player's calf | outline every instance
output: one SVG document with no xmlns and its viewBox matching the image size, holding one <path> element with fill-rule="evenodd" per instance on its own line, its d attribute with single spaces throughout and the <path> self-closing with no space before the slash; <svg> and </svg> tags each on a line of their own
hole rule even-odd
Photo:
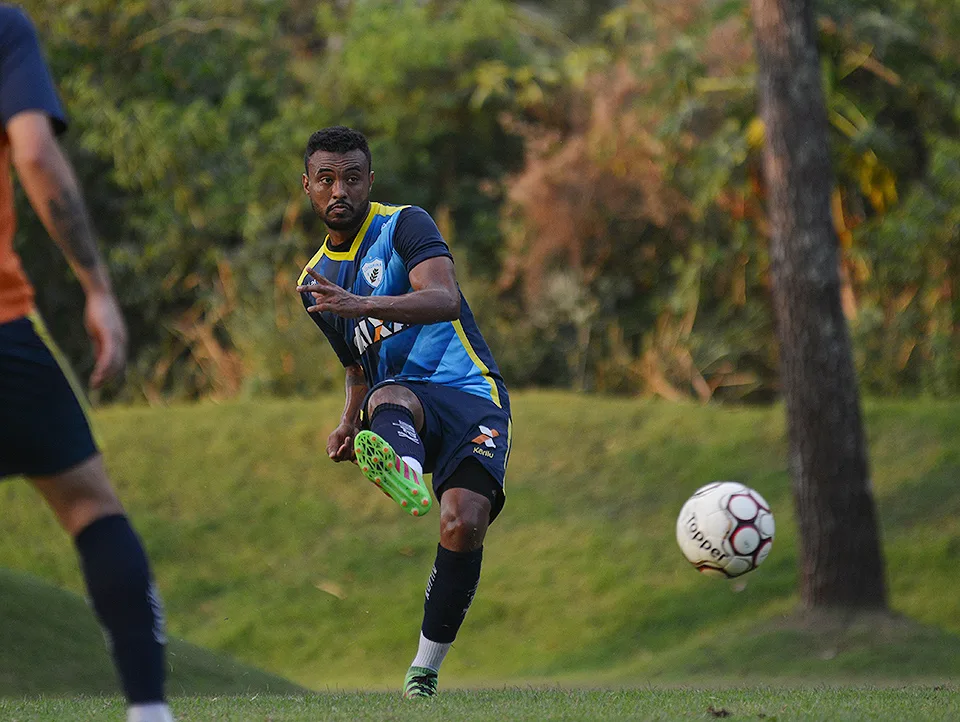
<svg viewBox="0 0 960 722">
<path fill-rule="evenodd" d="M 370 421 L 370 431 L 359 432 L 354 443 L 357 462 L 365 476 L 409 513 L 414 516 L 422 516 L 431 510 L 432 502 L 429 487 L 423 478 L 424 448 L 416 428 L 413 412 L 405 405 L 386 402 L 374 406 Z M 374 392 L 374 399 L 380 394 L 397 389 L 385 388 Z"/>
<path fill-rule="evenodd" d="M 482 466 L 470 458 L 461 463 L 441 489 L 441 540 L 426 589 L 423 621 L 417 653 L 407 674 L 404 687 L 404 698 L 436 695 L 438 672 L 457 635 L 478 588 L 482 563 L 482 546 L 491 518 L 498 485 Z"/>
<path fill-rule="evenodd" d="M 128 719 L 134 722 L 166 722 L 172 719 L 164 698 L 164 623 L 161 605 L 143 546 L 127 519 L 104 470 L 102 457 L 98 454 L 58 475 L 30 478 L 56 514 L 61 524 L 74 539 L 92 606 L 109 640 L 110 649 L 126 697 L 130 705 Z"/>
<path fill-rule="evenodd" d="M 75 541 L 92 606 L 110 641 L 110 646 L 125 694 L 131 706 L 146 705 L 164 707 L 164 652 L 165 638 L 163 612 L 142 544 L 124 515 L 115 515 L 99 518 L 78 534 Z"/>
</svg>

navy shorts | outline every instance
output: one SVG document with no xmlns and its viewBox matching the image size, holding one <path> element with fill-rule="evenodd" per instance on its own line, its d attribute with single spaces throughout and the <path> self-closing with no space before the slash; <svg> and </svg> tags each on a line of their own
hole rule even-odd
<svg viewBox="0 0 960 722">
<path fill-rule="evenodd" d="M 55 345 L 45 343 L 46 332 L 38 317 L 31 316 L 0 324 L 0 477 L 15 475 L 46 476 L 57 474 L 79 464 L 98 452 L 83 406 L 65 371 L 57 361 Z"/>
<path fill-rule="evenodd" d="M 371 389 L 364 403 L 364 410 L 371 394 L 379 388 L 389 384 L 400 385 L 410 390 L 418 397 L 424 410 L 424 428 L 420 433 L 425 452 L 424 472 L 433 474 L 432 485 L 439 498 L 443 494 L 445 484 L 465 459 L 474 459 L 488 472 L 496 486 L 493 496 L 491 518 L 496 517 L 504 504 L 504 480 L 512 439 L 512 423 L 508 405 L 498 406 L 488 399 L 453 388 L 428 382 L 388 380 Z M 452 481 L 453 485 L 484 493 L 482 489 L 474 487 L 474 475 L 465 475 L 463 485 Z M 368 424 L 364 412 L 364 427 Z"/>
</svg>

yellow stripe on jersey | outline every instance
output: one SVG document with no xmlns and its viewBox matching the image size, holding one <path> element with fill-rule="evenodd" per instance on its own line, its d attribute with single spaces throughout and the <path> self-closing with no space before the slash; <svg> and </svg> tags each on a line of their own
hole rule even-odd
<svg viewBox="0 0 960 722">
<path fill-rule="evenodd" d="M 99 439 L 92 421 L 89 403 L 80 383 L 72 369 L 71 365 L 53 339 L 38 312 L 34 310 L 28 316 L 36 334 L 48 349 L 65 377 L 79 404 L 90 428 L 95 443 L 98 447 L 102 446 Z"/>
<path fill-rule="evenodd" d="M 298 280 L 298 285 L 303 285 L 308 276 L 307 269 L 314 268 L 323 255 L 323 250 L 324 246 L 321 246 L 320 250 L 315 254 L 304 268 L 301 275 Z"/>
<path fill-rule="evenodd" d="M 458 336 L 463 346 L 471 360 L 479 369 L 484 377 L 491 387 L 492 400 L 498 408 L 502 408 L 500 400 L 498 388 L 495 381 L 490 375 L 489 369 L 478 356 L 469 341 L 463 328 L 461 321 L 459 319 L 452 322 Z"/>
<path fill-rule="evenodd" d="M 507 437 L 507 448 L 504 461 L 504 470 L 506 470 L 506 467 L 509 461 L 509 457 L 512 449 L 512 418 L 508 418 Z M 505 481 L 504 483 L 504 489 L 505 487 Z"/>
</svg>

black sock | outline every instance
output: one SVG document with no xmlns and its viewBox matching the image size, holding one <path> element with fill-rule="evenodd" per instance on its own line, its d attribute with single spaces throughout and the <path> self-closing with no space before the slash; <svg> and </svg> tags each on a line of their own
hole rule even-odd
<svg viewBox="0 0 960 722">
<path fill-rule="evenodd" d="M 75 539 L 89 595 L 98 618 L 106 633 L 123 689 L 130 704 L 144 704 L 164 701 L 164 623 L 161 603 L 152 580 L 148 562 L 140 541 L 124 515 L 114 515 L 98 519 L 82 530 Z"/>
<path fill-rule="evenodd" d="M 453 643 L 476 592 L 479 583 L 482 558 L 482 548 L 469 552 L 456 552 L 448 550 L 439 545 L 436 558 L 427 586 L 422 631 L 426 639 L 439 643 Z"/>
<path fill-rule="evenodd" d="M 422 468 L 425 458 L 425 453 L 423 445 L 415 428 L 413 414 L 406 407 L 395 404 L 385 403 L 378 406 L 374 409 L 370 422 L 370 430 L 377 434 L 389 443 L 398 457 L 413 457 L 419 462 Z"/>
</svg>

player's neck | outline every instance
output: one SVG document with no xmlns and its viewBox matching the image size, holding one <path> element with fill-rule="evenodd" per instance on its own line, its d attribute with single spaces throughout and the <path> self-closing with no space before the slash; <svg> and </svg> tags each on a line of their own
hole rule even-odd
<svg viewBox="0 0 960 722">
<path fill-rule="evenodd" d="M 328 237 L 326 245 L 333 250 L 344 250 L 352 244 L 366 221 L 372 209 L 372 204 L 368 202 L 366 211 L 360 218 L 356 225 L 351 228 L 338 230 L 327 227 Z"/>
</svg>

